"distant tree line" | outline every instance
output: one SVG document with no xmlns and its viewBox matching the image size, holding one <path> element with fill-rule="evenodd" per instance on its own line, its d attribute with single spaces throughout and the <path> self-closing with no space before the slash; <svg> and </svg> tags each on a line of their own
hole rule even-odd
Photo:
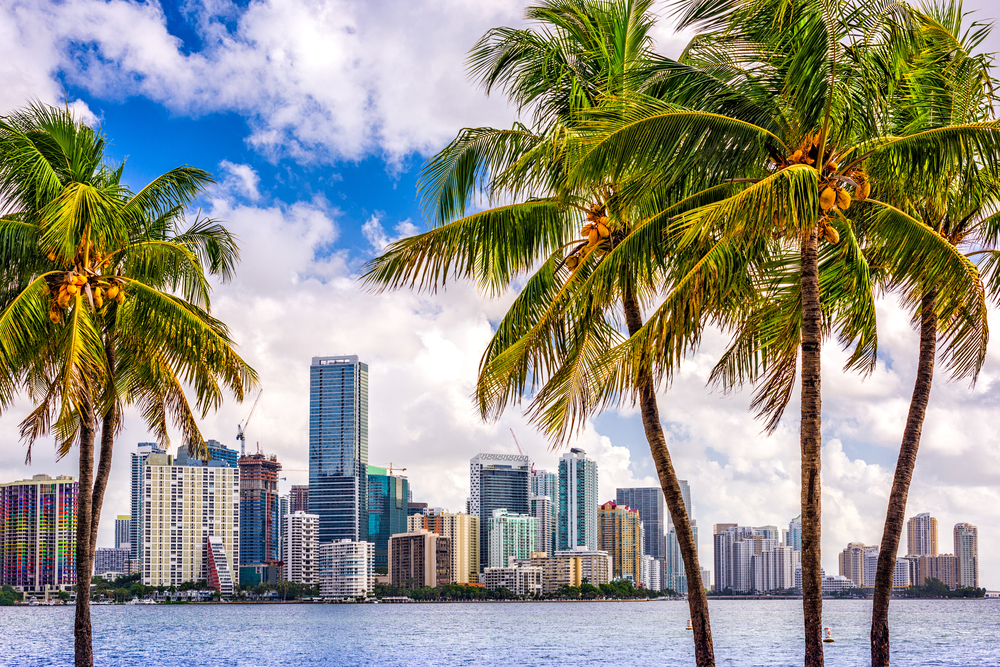
<svg viewBox="0 0 1000 667">
<path fill-rule="evenodd" d="M 565 585 L 553 592 L 539 596 L 528 595 L 520 596 L 504 587 L 491 590 L 482 587 L 463 584 L 450 584 L 438 587 L 420 587 L 408 588 L 376 583 L 374 593 L 375 598 L 394 597 L 406 597 L 420 601 L 443 600 L 507 600 L 530 599 L 643 599 L 664 596 L 677 596 L 676 592 L 669 590 L 661 592 L 650 591 L 643 588 L 636 588 L 629 580 L 619 580 L 597 586 L 590 584 L 585 578 L 581 586 L 576 587 Z"/>
<path fill-rule="evenodd" d="M 986 593 L 986 588 L 963 587 L 952 590 L 943 582 L 936 578 L 926 578 L 924 585 L 910 586 L 903 595 L 906 597 L 917 598 L 984 598 Z"/>
<path fill-rule="evenodd" d="M 8 585 L 4 585 L 0 590 L 0 606 L 11 606 L 22 599 L 22 594 L 18 592 Z"/>
</svg>

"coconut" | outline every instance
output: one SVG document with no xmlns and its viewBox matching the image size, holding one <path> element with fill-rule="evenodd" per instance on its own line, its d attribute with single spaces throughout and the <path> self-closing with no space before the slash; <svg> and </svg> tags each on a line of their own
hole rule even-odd
<svg viewBox="0 0 1000 667">
<path fill-rule="evenodd" d="M 849 193 L 842 189 L 838 189 L 836 193 L 836 203 L 839 208 L 843 210 L 849 208 L 851 203 L 851 197 Z"/>
<path fill-rule="evenodd" d="M 820 196 L 820 205 L 823 211 L 827 211 L 831 209 L 836 205 L 838 196 L 836 189 L 828 185 L 822 192 Z"/>
<path fill-rule="evenodd" d="M 575 255 L 569 255 L 565 260 L 565 265 L 571 270 L 575 269 L 579 263 L 579 258 Z M 111 289 L 108 293 L 109 298 L 113 298 L 111 295 Z"/>
<path fill-rule="evenodd" d="M 72 284 L 65 287 L 65 293 L 66 293 L 72 296 L 77 294 L 79 292 L 79 288 Z"/>
<path fill-rule="evenodd" d="M 824 236 L 829 243 L 834 244 L 839 243 L 839 234 L 833 226 L 827 225 L 824 230 Z"/>
<path fill-rule="evenodd" d="M 596 229 L 591 229 L 588 233 L 588 240 L 590 244 L 597 244 L 600 238 L 600 232 Z"/>
<path fill-rule="evenodd" d="M 121 289 L 116 285 L 112 284 L 106 291 L 105 294 L 108 299 L 115 299 Z"/>
<path fill-rule="evenodd" d="M 607 226 L 603 224 L 599 224 L 597 227 L 597 230 L 601 238 L 609 238 L 610 232 Z"/>
<path fill-rule="evenodd" d="M 61 315 L 60 311 L 56 310 L 50 310 L 48 314 L 51 321 L 57 324 L 61 321 Z"/>
<path fill-rule="evenodd" d="M 856 192 L 856 198 L 860 200 L 865 200 L 870 196 L 871 186 L 869 182 L 865 181 L 861 185 Z"/>
</svg>

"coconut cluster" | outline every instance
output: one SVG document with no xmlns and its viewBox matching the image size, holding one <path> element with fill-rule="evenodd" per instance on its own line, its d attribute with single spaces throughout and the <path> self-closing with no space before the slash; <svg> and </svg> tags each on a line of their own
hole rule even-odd
<svg viewBox="0 0 1000 667">
<path fill-rule="evenodd" d="M 849 208 L 853 200 L 861 201 L 867 199 L 871 191 L 871 186 L 867 175 L 860 167 L 852 163 L 847 173 L 840 173 L 840 165 L 835 161 L 836 157 L 831 150 L 823 156 L 823 165 L 819 187 L 820 216 L 818 222 L 818 234 L 832 244 L 839 243 L 839 234 L 830 222 L 829 217 L 834 209 L 845 210 Z M 819 158 L 819 133 L 807 134 L 802 142 L 791 155 L 777 159 L 779 170 L 797 164 L 814 165 Z M 848 191 L 847 186 L 853 186 L 853 195 Z"/>
<path fill-rule="evenodd" d="M 593 204 L 588 209 L 587 218 L 588 222 L 583 227 L 581 232 L 586 242 L 576 248 L 564 261 L 568 269 L 575 270 L 579 264 L 582 252 L 595 250 L 604 240 L 610 238 L 610 230 L 608 226 L 609 219 L 606 208 L 599 204 Z"/>
<path fill-rule="evenodd" d="M 121 278 L 102 276 L 77 269 L 69 271 L 46 278 L 45 291 L 51 296 L 48 315 L 53 323 L 61 323 L 64 312 L 70 308 L 71 304 L 77 296 L 85 296 L 95 311 L 102 309 L 106 302 L 114 301 L 119 304 L 124 303 L 125 296 L 123 290 L 124 282 Z"/>
</svg>

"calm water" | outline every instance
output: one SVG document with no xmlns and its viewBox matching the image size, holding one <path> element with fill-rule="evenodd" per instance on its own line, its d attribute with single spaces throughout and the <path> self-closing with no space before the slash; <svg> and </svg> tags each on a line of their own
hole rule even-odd
<svg viewBox="0 0 1000 667">
<path fill-rule="evenodd" d="M 668 666 L 693 664 L 690 634 L 686 629 L 687 605 L 683 602 L 598 602 L 590 603 L 512 603 L 377 605 L 294 605 L 106 606 L 93 608 L 97 665 L 280 665 L 659 665 Z M 905 601 L 892 603 L 893 666 L 1000 665 L 1000 600 Z M 711 610 L 718 665 L 745 667 L 802 664 L 800 601 L 714 601 Z M 7 665 L 64 665 L 72 662 L 72 607 L 32 608 L 0 607 L 0 663 Z M 825 624 L 832 627 L 836 643 L 826 645 L 826 664 L 832 667 L 869 665 L 867 641 L 870 601 L 824 601 Z"/>
</svg>

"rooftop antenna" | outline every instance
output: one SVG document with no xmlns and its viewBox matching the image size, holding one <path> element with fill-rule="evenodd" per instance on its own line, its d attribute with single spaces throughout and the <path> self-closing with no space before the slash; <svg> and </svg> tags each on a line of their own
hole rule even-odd
<svg viewBox="0 0 1000 667">
<path fill-rule="evenodd" d="M 256 408 L 262 394 L 262 389 L 258 394 L 258 395 L 250 411 L 247 416 L 238 426 L 238 431 L 237 438 L 240 442 L 240 446 L 241 456 L 245 456 L 245 428 L 248 424 Z"/>
</svg>

